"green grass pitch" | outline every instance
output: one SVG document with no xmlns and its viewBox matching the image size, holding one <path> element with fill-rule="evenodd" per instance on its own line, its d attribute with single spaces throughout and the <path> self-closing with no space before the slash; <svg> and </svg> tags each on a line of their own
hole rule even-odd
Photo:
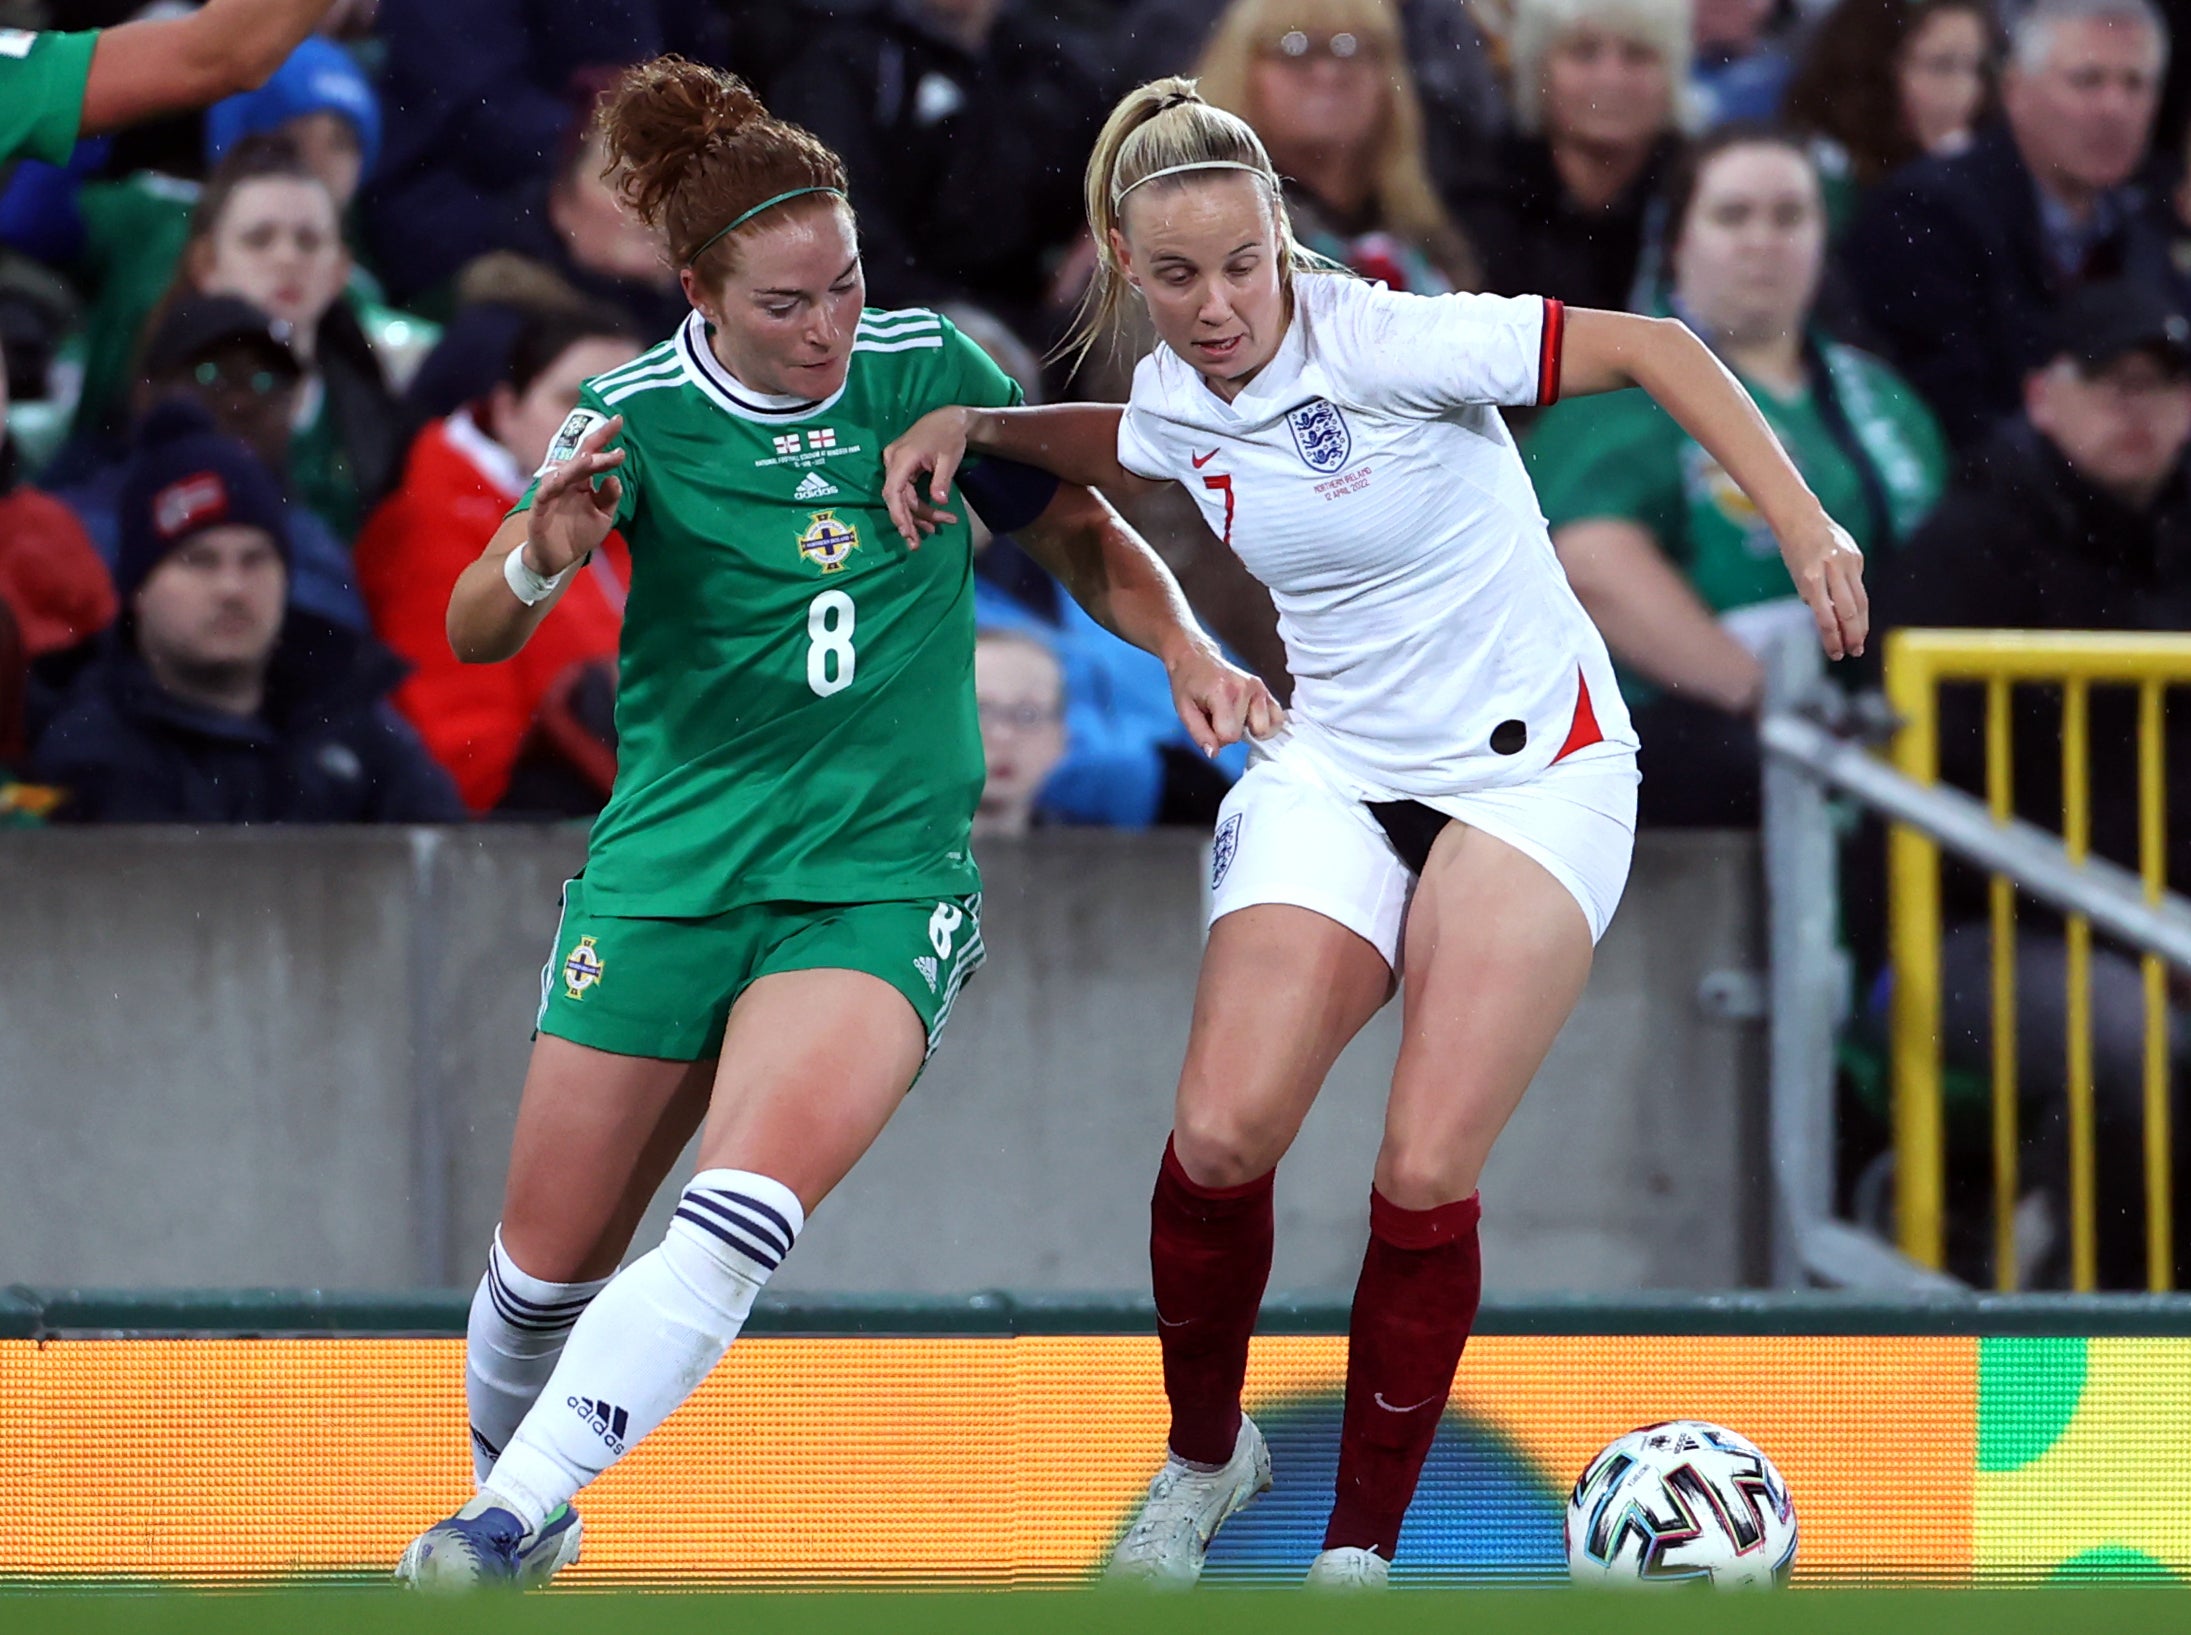
<svg viewBox="0 0 2191 1635">
<path fill-rule="evenodd" d="M 2068 1588 L 2023 1590 L 1791 1591 L 1775 1595 L 1583 1594 L 1554 1591 L 1400 1591 L 1377 1597 L 1339 1598 L 1279 1590 L 1211 1590 L 1171 1597 L 1080 1591 L 996 1593 L 701 1594 L 561 1593 L 432 1601 L 389 1590 L 102 1594 L 61 1591 L 0 1593 L 0 1627 L 48 1635 L 785 1635 L 1221 1635 L 1680 1635 L 1906 1635 L 2178 1635 L 2191 1625 L 2191 1594 L 2171 1589 Z"/>
</svg>

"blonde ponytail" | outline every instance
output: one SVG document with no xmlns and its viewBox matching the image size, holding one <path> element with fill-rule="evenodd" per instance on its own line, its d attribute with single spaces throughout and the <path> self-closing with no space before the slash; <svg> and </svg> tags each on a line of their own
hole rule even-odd
<svg viewBox="0 0 2191 1635">
<path fill-rule="evenodd" d="M 1278 176 L 1259 138 L 1245 121 L 1202 100 L 1194 80 L 1172 77 L 1144 84 L 1119 101 L 1099 133 L 1085 176 L 1083 201 L 1098 263 L 1072 332 L 1060 350 L 1077 366 L 1113 328 L 1129 285 L 1114 246 L 1126 195 L 1144 186 L 1181 186 L 1200 171 L 1245 171 L 1258 177 L 1265 185 L 1280 246 L 1280 273 L 1288 288 L 1295 272 L 1333 270 L 1333 264 L 1301 247 L 1294 239 Z"/>
</svg>

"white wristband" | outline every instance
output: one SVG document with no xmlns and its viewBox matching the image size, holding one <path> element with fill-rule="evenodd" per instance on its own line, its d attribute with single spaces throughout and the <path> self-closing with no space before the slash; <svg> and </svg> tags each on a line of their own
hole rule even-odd
<svg viewBox="0 0 2191 1635">
<path fill-rule="evenodd" d="M 524 547 L 522 543 L 504 557 L 504 578 L 512 593 L 528 607 L 536 605 L 553 594 L 570 575 L 573 569 L 567 568 L 553 577 L 541 576 L 524 561 Z"/>
</svg>

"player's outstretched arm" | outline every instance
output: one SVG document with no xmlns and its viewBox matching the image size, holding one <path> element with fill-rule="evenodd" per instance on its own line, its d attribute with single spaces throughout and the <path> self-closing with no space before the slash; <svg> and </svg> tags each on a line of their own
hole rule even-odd
<svg viewBox="0 0 2191 1635">
<path fill-rule="evenodd" d="M 1039 518 L 1014 533 L 1014 538 L 1058 578 L 1090 615 L 1114 633 L 1164 662 L 1182 723 L 1206 755 L 1244 736 L 1267 737 L 1283 726 L 1284 712 L 1260 680 L 1226 661 L 1212 638 L 1199 625 L 1174 577 L 1159 557 L 1100 495 L 1083 486 L 1062 485 Z"/>
<path fill-rule="evenodd" d="M 88 136 L 165 114 L 203 107 L 228 96 L 263 85 L 300 42 L 316 28 L 330 8 L 331 0 L 209 0 L 197 11 L 181 16 L 148 18 L 119 24 L 98 33 L 84 97 L 80 131 Z"/>
<path fill-rule="evenodd" d="M 969 453 L 994 455 L 1047 471 L 1066 483 L 1121 492 L 1146 492 L 1160 485 L 1126 471 L 1117 461 L 1117 437 L 1122 405 L 1063 404 L 999 409 L 951 407 L 931 411 L 885 448 L 885 501 L 903 537 L 915 547 L 940 523 L 957 521 L 956 514 L 944 511 L 955 475 Z"/>
<path fill-rule="evenodd" d="M 622 489 L 614 470 L 625 462 L 625 450 L 604 447 L 622 431 L 621 415 L 595 426 L 570 454 L 539 480 L 529 509 L 505 518 L 478 560 L 466 567 L 452 590 L 446 630 L 454 654 L 465 663 L 494 663 L 516 654 L 558 601 L 577 568 L 612 532 Z"/>
<path fill-rule="evenodd" d="M 1828 515 L 1735 375 L 1679 320 L 1584 309 L 1568 309 L 1559 383 L 1561 395 L 1579 395 L 1641 385 L 1726 471 L 1771 527 L 1798 591 L 1812 611 L 1829 658 L 1862 653 L 1870 622 L 1860 552 L 1851 537 Z"/>
</svg>

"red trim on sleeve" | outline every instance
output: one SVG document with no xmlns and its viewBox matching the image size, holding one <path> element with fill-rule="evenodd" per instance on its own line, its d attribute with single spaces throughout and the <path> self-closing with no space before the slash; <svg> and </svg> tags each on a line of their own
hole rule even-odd
<svg viewBox="0 0 2191 1635">
<path fill-rule="evenodd" d="M 1603 740 L 1604 736 L 1594 713 L 1585 677 L 1578 669 L 1578 698 L 1570 732 L 1553 759 L 1555 763 L 1572 753 Z"/>
<path fill-rule="evenodd" d="M 1536 400 L 1537 406 L 1549 406 L 1558 401 L 1560 387 L 1564 325 L 1564 304 L 1557 299 L 1543 298 L 1544 313 L 1540 347 L 1539 386 Z"/>
</svg>

